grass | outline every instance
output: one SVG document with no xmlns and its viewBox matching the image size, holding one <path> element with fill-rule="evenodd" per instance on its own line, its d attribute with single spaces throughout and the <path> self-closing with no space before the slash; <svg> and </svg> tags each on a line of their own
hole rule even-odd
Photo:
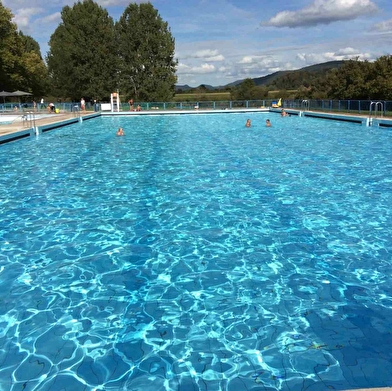
<svg viewBox="0 0 392 391">
<path fill-rule="evenodd" d="M 231 98 L 230 92 L 211 92 L 207 93 L 185 93 L 175 94 L 174 99 L 172 99 L 176 102 L 183 102 L 212 101 L 221 101 L 230 100 Z"/>
</svg>

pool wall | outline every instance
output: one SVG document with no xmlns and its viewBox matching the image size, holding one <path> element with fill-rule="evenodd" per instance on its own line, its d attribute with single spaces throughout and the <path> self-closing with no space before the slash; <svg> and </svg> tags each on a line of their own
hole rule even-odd
<svg viewBox="0 0 392 391">
<path fill-rule="evenodd" d="M 295 110 L 285 109 L 286 112 L 291 115 L 297 115 L 301 117 L 308 117 L 339 121 L 346 122 L 357 123 L 368 126 L 392 127 L 392 119 L 381 118 L 377 118 L 364 116 L 339 114 L 308 111 Z M 274 109 L 272 108 L 268 111 L 273 112 L 280 113 L 281 109 Z"/>
<path fill-rule="evenodd" d="M 171 115 L 187 115 L 233 113 L 271 112 L 272 113 L 280 114 L 282 108 L 243 108 L 245 109 L 215 110 L 202 110 L 198 109 L 194 110 L 148 111 L 144 111 L 136 112 L 132 111 L 118 112 L 100 112 L 94 113 L 80 117 L 76 117 L 69 119 L 22 130 L 10 133 L 0 136 L 0 145 L 9 142 L 19 140 L 23 138 L 33 137 L 40 134 L 65 126 L 75 123 L 85 121 L 102 116 L 116 116 Z M 301 117 L 309 117 L 346 122 L 358 123 L 365 126 L 388 127 L 392 127 L 392 119 L 368 117 L 367 116 L 347 115 L 328 113 L 290 109 L 284 109 L 289 115 L 295 115 Z"/>
<path fill-rule="evenodd" d="M 83 122 L 100 116 L 100 113 L 96 113 L 94 114 L 93 114 L 81 117 L 77 117 L 70 119 L 41 126 L 36 127 L 36 129 L 35 133 L 38 134 L 44 133 L 51 130 L 68 125 L 79 122 Z"/>
<path fill-rule="evenodd" d="M 0 137 L 0 144 L 4 144 L 13 141 L 19 140 L 23 138 L 27 138 L 33 136 L 34 136 L 35 132 L 33 128 L 29 128 L 29 129 L 19 131 L 7 134 Z"/>
</svg>

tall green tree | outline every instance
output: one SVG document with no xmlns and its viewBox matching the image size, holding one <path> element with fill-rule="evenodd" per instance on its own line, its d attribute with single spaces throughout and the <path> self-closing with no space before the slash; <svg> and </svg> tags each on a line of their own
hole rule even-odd
<svg viewBox="0 0 392 391">
<path fill-rule="evenodd" d="M 334 69 L 328 72 L 327 77 L 329 87 L 328 96 L 334 99 L 369 99 L 371 75 L 372 64 L 367 61 L 361 61 L 358 59 L 347 60 L 339 69 Z"/>
<path fill-rule="evenodd" d="M 116 36 L 118 44 L 119 66 L 119 88 L 135 99 L 145 101 L 168 101 L 174 96 L 177 78 L 175 74 L 177 62 L 174 58 L 175 42 L 167 23 L 163 21 L 157 10 L 149 3 L 134 4 L 128 6 L 116 24 Z"/>
<path fill-rule="evenodd" d="M 19 31 L 19 36 L 21 40 L 23 52 L 28 53 L 32 52 L 36 53 L 42 60 L 41 52 L 40 51 L 40 47 L 37 41 L 36 41 L 30 36 L 24 34 L 23 32 Z"/>
<path fill-rule="evenodd" d="M 21 58 L 22 66 L 24 70 L 23 74 L 24 86 L 22 89 L 27 89 L 37 97 L 44 96 L 48 91 L 49 86 L 48 77 L 48 72 L 47 67 L 42 58 L 39 44 L 31 37 L 20 32 L 19 35 L 21 41 L 22 53 Z"/>
<path fill-rule="evenodd" d="M 386 55 L 378 58 L 372 65 L 369 78 L 370 79 L 369 86 L 369 95 L 371 99 L 384 100 L 392 100 L 392 55 Z"/>
<path fill-rule="evenodd" d="M 31 37 L 22 33 L 17 31 L 17 25 L 11 21 L 13 16 L 9 9 L 4 7 L 0 0 L 0 89 L 12 91 L 16 89 L 20 89 L 32 93 L 37 96 L 41 96 L 45 93 L 47 85 L 47 69 L 40 52 L 39 44 Z"/>
<path fill-rule="evenodd" d="M 55 95 L 76 100 L 82 97 L 87 98 L 107 99 L 115 89 L 117 69 L 116 51 L 114 35 L 114 23 L 107 11 L 91 0 L 85 0 L 74 4 L 74 7 L 64 6 L 61 13 L 62 21 L 50 38 L 50 49 L 47 56 L 47 62 L 49 69 L 52 86 Z"/>
<path fill-rule="evenodd" d="M 247 78 L 240 84 L 233 89 L 231 95 L 232 99 L 237 100 L 248 100 L 257 99 L 257 91 L 254 80 L 250 78 Z"/>
<path fill-rule="evenodd" d="M 20 59 L 22 51 L 22 44 L 18 33 L 16 24 L 12 22 L 13 15 L 9 9 L 3 6 L 0 0 L 0 90 L 10 90 L 17 89 L 23 82 L 23 68 Z"/>
</svg>

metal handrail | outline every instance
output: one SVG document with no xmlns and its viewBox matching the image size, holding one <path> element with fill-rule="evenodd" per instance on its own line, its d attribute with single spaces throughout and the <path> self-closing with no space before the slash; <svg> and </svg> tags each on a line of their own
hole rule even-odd
<svg viewBox="0 0 392 391">
<path fill-rule="evenodd" d="M 305 110 L 309 110 L 309 101 L 307 100 L 302 100 L 301 105 L 301 109 Z"/>
<path fill-rule="evenodd" d="M 28 126 L 32 128 L 35 128 L 36 126 L 36 121 L 35 112 L 34 112 L 28 111 L 30 112 L 26 112 L 22 115 L 23 125 L 24 126 Z"/>
<path fill-rule="evenodd" d="M 77 104 L 73 106 L 73 109 L 74 117 L 76 117 L 80 118 L 81 116 L 80 108 L 78 104 Z"/>
<path fill-rule="evenodd" d="M 378 111 L 378 107 L 380 107 L 381 117 L 383 116 L 384 111 L 384 107 L 382 102 L 378 101 L 377 102 L 371 101 L 369 111 L 369 118 L 371 117 L 373 112 L 374 112 L 374 117 L 375 118 L 377 117 Z M 373 105 L 374 107 L 374 111 L 373 110 Z"/>
</svg>

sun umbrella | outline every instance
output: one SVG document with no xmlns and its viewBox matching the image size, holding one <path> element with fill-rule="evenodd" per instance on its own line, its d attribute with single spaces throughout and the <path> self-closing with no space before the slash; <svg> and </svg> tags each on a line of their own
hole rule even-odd
<svg viewBox="0 0 392 391">
<path fill-rule="evenodd" d="M 10 96 L 22 96 L 33 95 L 30 93 L 18 90 L 16 91 L 15 91 L 11 93 L 10 92 Z"/>
<path fill-rule="evenodd" d="M 21 104 L 20 99 L 21 96 L 33 95 L 30 93 L 18 90 L 13 92 L 12 91 L 11 96 L 15 96 L 19 97 L 19 105 Z"/>
<path fill-rule="evenodd" d="M 12 96 L 13 93 L 8 92 L 3 90 L 3 91 L 0 92 L 0 98 L 2 95 L 3 99 L 4 104 L 5 102 L 5 97 Z"/>
</svg>

